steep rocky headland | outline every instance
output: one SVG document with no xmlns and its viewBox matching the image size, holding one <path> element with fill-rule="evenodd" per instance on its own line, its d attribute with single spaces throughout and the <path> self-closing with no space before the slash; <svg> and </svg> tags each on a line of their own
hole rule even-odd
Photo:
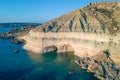
<svg viewBox="0 0 120 80">
<path fill-rule="evenodd" d="M 99 79 L 104 80 L 120 80 L 120 48 L 120 21 L 120 2 L 100 2 L 96 3 L 91 3 L 85 7 L 73 11 L 60 17 L 50 21 L 44 24 L 29 31 L 27 34 L 23 35 L 19 35 L 16 37 L 20 40 L 25 40 L 26 44 L 25 42 L 24 48 L 38 54 L 46 52 L 74 52 L 74 54 L 79 57 L 74 61 L 74 62 L 78 64 L 86 69 L 91 72 L 95 73 L 95 74 Z"/>
</svg>

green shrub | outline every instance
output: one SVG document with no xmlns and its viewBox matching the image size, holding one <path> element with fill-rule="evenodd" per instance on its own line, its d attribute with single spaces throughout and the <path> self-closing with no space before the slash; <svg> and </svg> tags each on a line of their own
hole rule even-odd
<svg viewBox="0 0 120 80">
<path fill-rule="evenodd" d="M 95 10 L 105 15 L 110 18 L 111 18 L 111 12 L 106 9 L 100 8 L 95 7 Z"/>
<path fill-rule="evenodd" d="M 118 22 L 113 20 L 112 22 L 112 26 L 117 26 L 118 24 Z"/>
</svg>

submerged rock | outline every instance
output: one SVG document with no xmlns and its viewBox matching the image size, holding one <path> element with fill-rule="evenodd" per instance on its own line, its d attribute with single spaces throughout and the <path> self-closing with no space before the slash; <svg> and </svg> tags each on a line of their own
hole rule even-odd
<svg viewBox="0 0 120 80">
<path fill-rule="evenodd" d="M 10 50 L 12 47 L 13 46 L 9 46 Z"/>
<path fill-rule="evenodd" d="M 73 72 L 67 72 L 71 75 L 75 73 Z"/>
<path fill-rule="evenodd" d="M 15 50 L 14 51 L 15 54 L 19 53 L 19 50 L 17 49 Z"/>
</svg>

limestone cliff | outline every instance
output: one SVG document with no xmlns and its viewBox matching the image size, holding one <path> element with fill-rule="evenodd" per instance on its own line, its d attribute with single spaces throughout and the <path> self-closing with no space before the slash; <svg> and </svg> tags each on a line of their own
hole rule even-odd
<svg viewBox="0 0 120 80">
<path fill-rule="evenodd" d="M 26 43 L 24 46 L 25 49 L 32 51 L 38 54 L 41 53 L 48 51 L 67 52 L 74 52 L 74 54 L 78 56 L 84 58 L 88 58 L 86 57 L 92 58 L 98 56 L 100 52 L 108 50 L 111 56 L 111 58 L 110 59 L 114 61 L 116 64 L 119 63 L 120 63 L 120 30 L 120 2 L 101 2 L 99 3 L 91 3 L 85 7 L 73 11 L 60 17 L 50 21 L 36 28 L 31 30 L 28 34 L 20 36 L 18 36 L 18 39 L 23 39 L 27 42 Z M 49 47 L 51 46 L 55 48 L 53 48 Z M 102 57 L 98 57 L 101 58 L 100 60 L 102 59 Z M 102 61 L 97 61 L 99 62 L 102 63 L 100 62 Z M 95 64 L 99 65 L 98 63 Z"/>
<path fill-rule="evenodd" d="M 100 51 L 109 50 L 114 61 L 119 62 L 120 60 L 120 54 L 119 56 L 120 51 L 119 46 L 120 48 L 120 25 L 119 21 L 120 17 L 120 5 L 119 7 L 120 2 L 104 2 L 100 3 L 95 3 L 87 5 L 88 6 L 80 9 L 78 9 L 73 11 L 60 17 L 50 21 L 30 31 L 27 35 L 17 37 L 23 39 L 27 42 L 26 43 L 24 46 L 25 49 L 30 50 L 37 53 L 42 53 L 44 47 L 51 46 L 55 45 L 58 49 L 58 52 L 73 52 L 77 55 L 82 57 L 88 55 L 86 56 L 91 56 L 95 55 Z M 102 7 L 100 6 L 101 4 L 102 6 Z M 111 4 L 113 5 L 108 5 Z M 65 46 L 68 45 L 70 46 Z"/>
</svg>

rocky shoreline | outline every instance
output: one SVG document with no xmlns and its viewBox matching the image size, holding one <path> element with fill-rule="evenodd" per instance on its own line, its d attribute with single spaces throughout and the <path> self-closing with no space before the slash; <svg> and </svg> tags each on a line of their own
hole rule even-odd
<svg viewBox="0 0 120 80">
<path fill-rule="evenodd" d="M 78 56 L 74 62 L 75 63 L 82 67 L 82 68 L 88 70 L 86 71 L 90 72 L 94 73 L 94 77 L 95 75 L 98 79 L 103 80 L 120 80 L 120 68 L 118 68 L 114 61 L 111 59 L 109 51 L 102 51 L 104 52 L 100 52 L 98 55 L 91 57 L 87 57 L 85 58 L 79 57 Z"/>
<path fill-rule="evenodd" d="M 6 32 L 0 33 L 0 38 L 3 39 L 8 39 L 13 43 L 22 44 L 20 43 L 25 44 L 25 42 L 22 38 L 21 40 L 16 38 L 19 36 L 21 36 L 25 35 L 31 30 L 37 27 L 35 26 L 33 27 L 23 27 L 19 29 L 14 29 Z"/>
</svg>

